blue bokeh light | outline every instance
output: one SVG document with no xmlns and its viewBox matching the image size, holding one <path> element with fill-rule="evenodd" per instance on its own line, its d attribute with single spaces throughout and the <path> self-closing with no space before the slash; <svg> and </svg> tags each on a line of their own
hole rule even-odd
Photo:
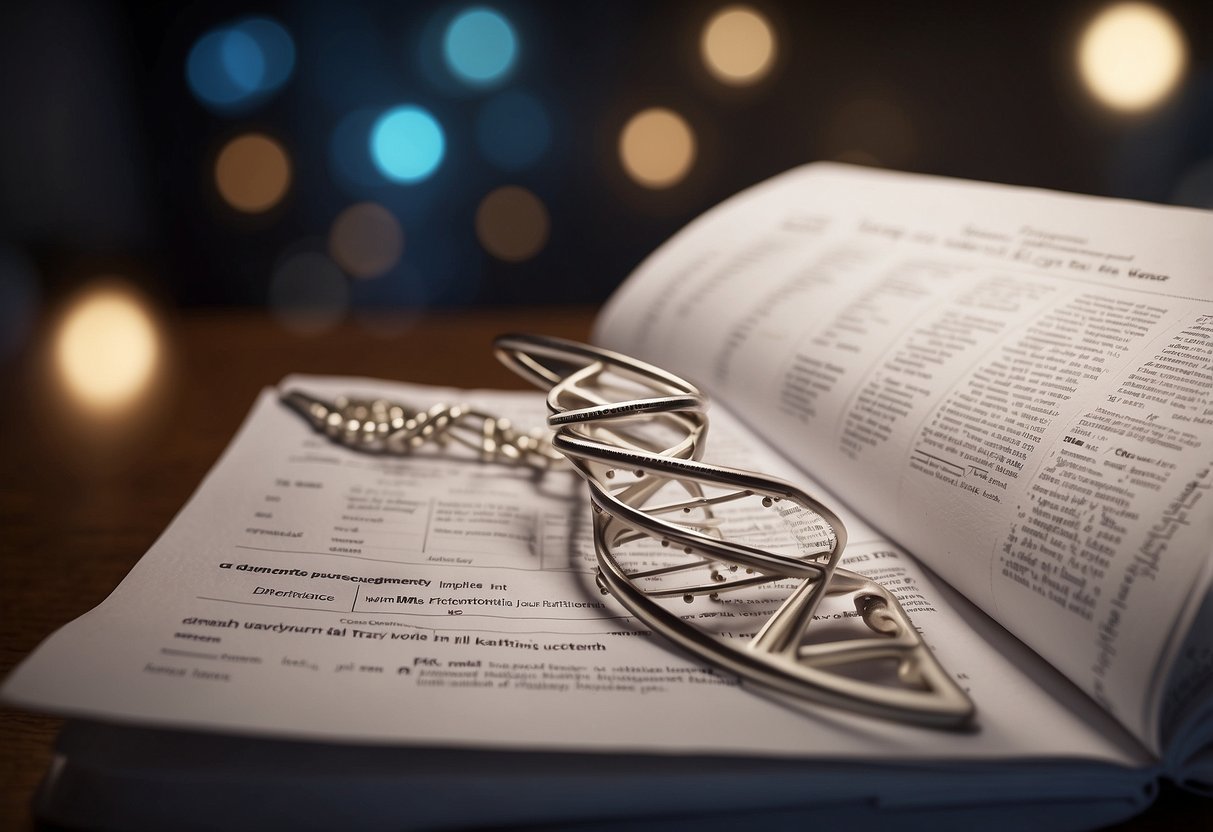
<svg viewBox="0 0 1213 832">
<path fill-rule="evenodd" d="M 266 58 L 257 41 L 249 34 L 238 29 L 229 29 L 221 33 L 219 44 L 219 54 L 222 70 L 242 95 L 252 94 L 260 88 L 266 73 Z"/>
<path fill-rule="evenodd" d="M 248 90 L 242 88 L 228 71 L 224 57 L 224 45 L 228 31 L 218 30 L 203 35 L 192 48 L 187 59 L 186 71 L 188 83 L 197 98 L 204 104 L 219 108 L 226 108 L 239 102 L 248 96 Z"/>
<path fill-rule="evenodd" d="M 290 35 L 282 25 L 268 18 L 250 18 L 210 31 L 200 37 L 191 50 L 186 60 L 186 77 L 191 90 L 203 104 L 221 112 L 239 111 L 256 105 L 278 90 L 291 76 L 295 63 L 295 47 Z"/>
<path fill-rule="evenodd" d="M 242 34 L 252 39 L 257 45 L 261 54 L 264 66 L 263 74 L 256 88 L 257 92 L 265 94 L 275 92 L 288 81 L 293 71 L 296 59 L 294 42 L 287 30 L 280 23 L 268 18 L 249 18 L 237 23 L 231 32 Z"/>
<path fill-rule="evenodd" d="M 545 154 L 551 144 L 552 132 L 551 120 L 543 104 L 531 94 L 517 90 L 509 90 L 498 94 L 485 103 L 478 114 L 476 124 L 477 141 L 482 153 L 492 163 L 503 170 L 515 171 L 530 167 Z"/>
<path fill-rule="evenodd" d="M 513 66 L 517 55 L 517 41 L 512 25 L 500 13 L 485 7 L 473 7 L 456 16 L 447 28 L 443 42 L 444 57 L 449 68 L 460 79 L 474 86 L 487 86 L 503 80 Z"/>
<path fill-rule="evenodd" d="M 441 163 L 445 152 L 445 137 L 440 125 L 427 110 L 413 105 L 402 105 L 387 111 L 375 123 L 371 131 L 370 142 L 371 156 L 376 166 L 384 176 L 393 181 L 405 183 L 415 183 L 429 177 Z"/>
</svg>

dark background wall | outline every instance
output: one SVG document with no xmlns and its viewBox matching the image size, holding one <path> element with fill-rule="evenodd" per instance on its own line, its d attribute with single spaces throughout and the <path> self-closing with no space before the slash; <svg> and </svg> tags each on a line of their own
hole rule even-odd
<svg viewBox="0 0 1213 832">
<path fill-rule="evenodd" d="M 441 61 L 443 26 L 476 3 L 351 2 L 156 4 L 49 1 L 6 5 L 0 18 L 0 272 L 7 328 L 14 331 L 92 275 L 118 273 L 169 307 L 262 306 L 275 301 L 275 272 L 300 251 L 330 256 L 333 221 L 349 206 L 371 200 L 384 208 L 403 230 L 403 255 L 383 275 L 363 280 L 330 268 L 325 279 L 345 281 L 341 301 L 349 308 L 600 302 L 648 252 L 695 215 L 732 193 L 797 164 L 819 159 L 842 159 L 915 171 L 1213 208 L 1213 4 L 1200 0 L 1158 4 L 1181 30 L 1188 56 L 1177 87 L 1157 105 L 1129 115 L 1101 105 L 1081 83 L 1076 56 L 1081 31 L 1108 3 L 1014 3 L 754 2 L 773 30 L 778 53 L 770 74 L 752 87 L 723 85 L 706 70 L 697 45 L 706 21 L 726 4 L 687 2 L 493 2 L 489 5 L 513 26 L 518 51 L 508 75 L 487 87 L 462 84 Z M 290 37 L 295 56 L 284 84 L 234 108 L 208 106 L 187 82 L 186 64 L 200 37 L 252 17 L 274 20 Z M 373 117 L 402 102 L 425 107 L 443 127 L 447 149 L 435 173 L 415 184 L 394 183 L 339 155 L 363 151 Z M 627 176 L 618 154 L 619 134 L 633 114 L 655 105 L 679 113 L 695 134 L 697 151 L 686 177 L 666 188 L 647 188 Z M 227 141 L 253 132 L 275 140 L 290 162 L 290 186 L 273 206 L 256 214 L 233 209 L 216 190 L 216 161 Z M 503 259 L 488 252 L 476 232 L 477 212 L 486 194 L 505 185 L 523 188 L 541 204 L 549 225 L 540 249 L 522 259 Z M 493 162 L 477 142 L 478 121 L 490 99 L 509 91 L 524 91 L 546 117 L 546 140 L 534 161 L 509 169 Z"/>
</svg>

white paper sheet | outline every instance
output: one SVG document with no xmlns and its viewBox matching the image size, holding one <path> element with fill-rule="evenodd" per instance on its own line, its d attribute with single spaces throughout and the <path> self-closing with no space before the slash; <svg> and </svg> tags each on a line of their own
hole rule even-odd
<svg viewBox="0 0 1213 832">
<path fill-rule="evenodd" d="M 1091 703 L 1030 652 L 852 516 L 848 517 L 853 569 L 879 568 L 922 597 L 912 616 L 946 667 L 970 690 L 979 708 L 978 726 L 973 733 L 932 732 L 820 708 L 804 714 L 768 701 L 665 647 L 594 586 L 583 491 L 572 474 L 533 472 L 432 456 L 399 460 L 360 454 L 328 443 L 266 390 L 231 446 L 172 525 L 107 601 L 48 640 L 7 680 L 2 696 L 12 704 L 113 721 L 345 742 L 596 751 L 709 752 L 880 761 L 1055 758 L 1148 767 L 1146 753 Z M 707 457 L 727 464 L 740 460 L 776 475 L 796 474 L 718 410 Z M 287 381 L 319 395 L 376 394 L 423 406 L 456 393 L 348 379 L 297 378 Z M 539 395 L 477 393 L 472 401 L 527 425 L 544 412 Z"/>
<path fill-rule="evenodd" d="M 1168 671 L 1209 589 L 1213 499 L 1213 213 L 829 164 L 798 168 L 740 194 L 694 221 L 638 268 L 601 315 L 596 338 L 604 345 L 668 368 L 711 390 L 803 467 L 1062 671 L 1160 754 L 1160 715 Z"/>
</svg>

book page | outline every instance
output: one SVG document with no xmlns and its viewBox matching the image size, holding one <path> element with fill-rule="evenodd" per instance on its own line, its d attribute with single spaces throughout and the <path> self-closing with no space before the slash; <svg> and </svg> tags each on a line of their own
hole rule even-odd
<svg viewBox="0 0 1213 832">
<path fill-rule="evenodd" d="M 1213 592 L 1204 600 L 1174 664 L 1166 688 L 1161 724 L 1165 746 L 1164 767 L 1171 780 L 1193 790 L 1213 795 L 1213 677 Z M 1213 559 L 1207 567 L 1213 569 Z"/>
<path fill-rule="evenodd" d="M 596 337 L 605 346 L 652 361 L 703 385 L 848 504 L 940 574 L 1080 686 L 1157 750 L 1160 700 L 1167 669 L 1206 590 L 1213 519 L 1213 213 L 824 164 L 803 167 L 743 193 L 694 222 L 641 266 L 602 313 Z"/>
<path fill-rule="evenodd" d="M 847 518 L 853 545 L 844 566 L 879 576 L 899 596 L 940 659 L 973 696 L 980 716 L 972 732 L 939 732 L 865 718 L 829 708 L 792 709 L 741 689 L 737 681 L 671 650 L 595 586 L 587 502 L 581 482 L 571 472 L 538 472 L 430 453 L 405 458 L 368 455 L 331 444 L 267 391 L 228 450 L 181 514 L 105 603 L 54 635 L 8 678 L 2 694 L 10 703 L 103 720 L 341 742 L 426 744 L 450 747 L 787 755 L 891 763 L 919 760 L 1093 760 L 1154 771 L 1145 750 L 1047 665 L 856 518 Z M 795 472 L 722 412 L 714 411 L 707 458 L 724 463 L 744 459 L 777 475 Z M 346 379 L 296 378 L 287 382 L 314 394 L 382 396 L 423 408 L 461 393 Z M 526 426 L 546 414 L 542 394 L 474 394 L 471 402 Z M 684 613 L 720 624 L 729 610 L 742 622 L 745 605 L 700 599 Z"/>
</svg>

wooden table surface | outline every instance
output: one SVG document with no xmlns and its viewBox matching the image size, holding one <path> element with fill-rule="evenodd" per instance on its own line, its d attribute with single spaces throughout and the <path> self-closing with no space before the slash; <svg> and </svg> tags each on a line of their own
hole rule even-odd
<svg viewBox="0 0 1213 832">
<path fill-rule="evenodd" d="M 86 420 L 58 399 L 44 341 L 9 361 L 0 380 L 0 529 L 0 674 L 4 674 L 55 629 L 101 602 L 157 537 L 225 447 L 260 389 L 293 372 L 357 375 L 463 387 L 521 387 L 526 386 L 493 360 L 491 338 L 505 331 L 537 332 L 585 340 L 594 314 L 588 309 L 519 309 L 429 315 L 417 320 L 382 321 L 374 330 L 351 323 L 318 337 L 287 334 L 261 313 L 223 311 L 182 315 L 165 328 L 167 359 L 160 392 L 125 428 Z M 5 709 L 0 716 L 0 830 L 35 829 L 29 802 L 49 762 L 59 719 Z M 1158 802 L 1125 829 L 1213 829 L 1213 802 L 1165 788 Z"/>
</svg>

